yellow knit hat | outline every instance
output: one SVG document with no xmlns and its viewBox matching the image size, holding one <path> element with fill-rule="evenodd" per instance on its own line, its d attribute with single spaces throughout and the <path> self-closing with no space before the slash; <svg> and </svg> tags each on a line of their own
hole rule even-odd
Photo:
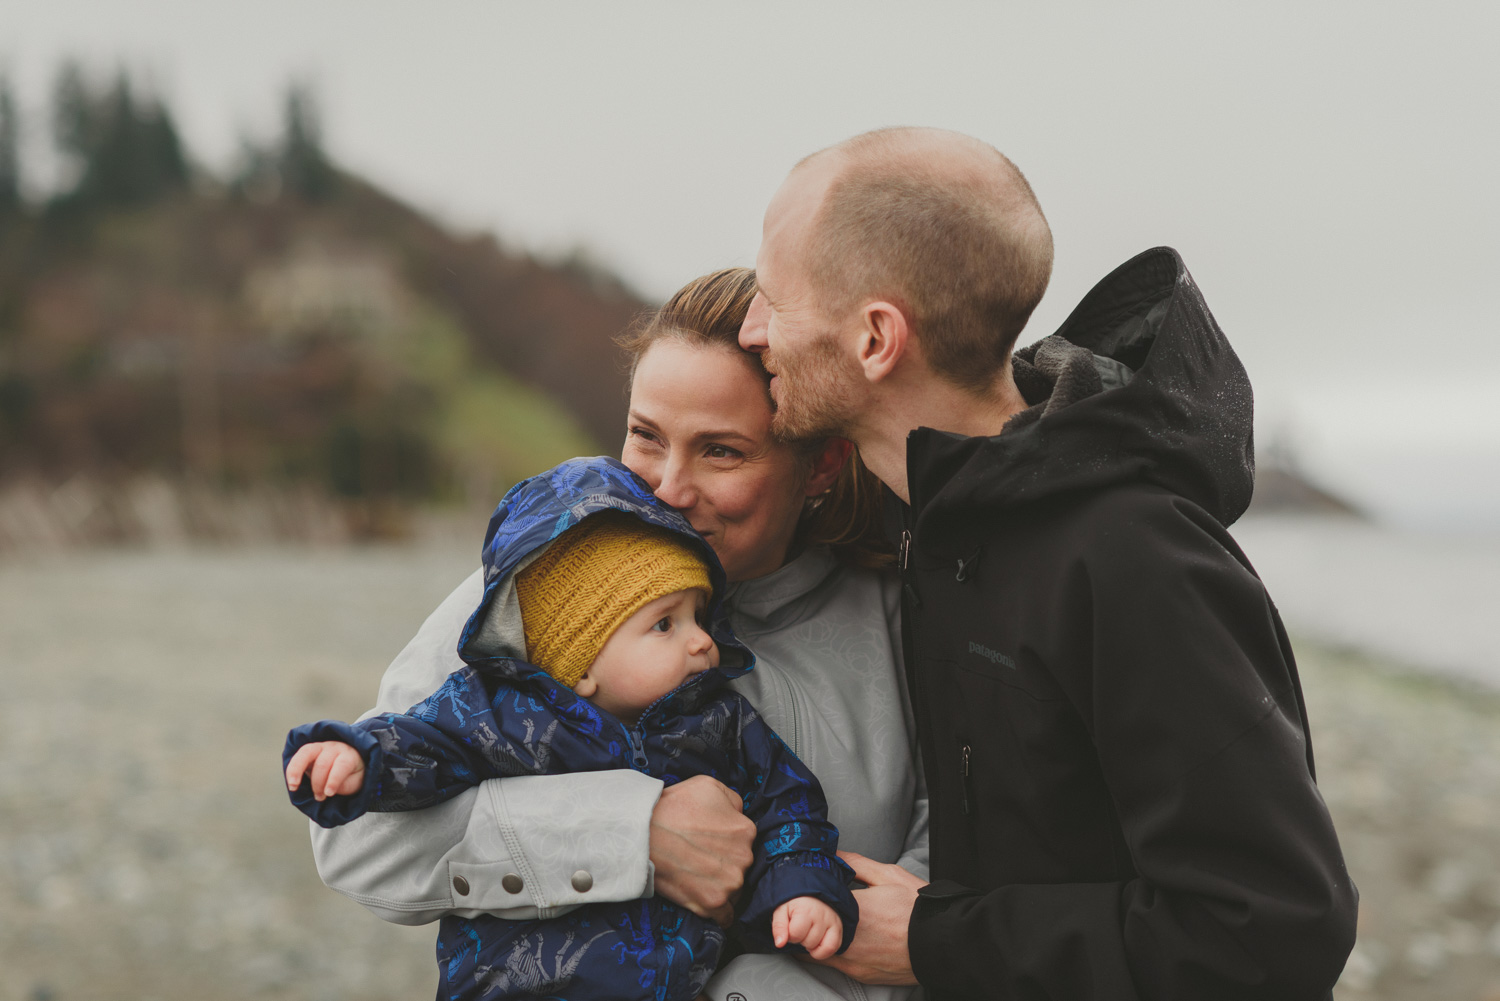
<svg viewBox="0 0 1500 1001">
<path fill-rule="evenodd" d="M 622 512 L 606 511 L 591 516 L 561 535 L 515 578 L 529 661 L 544 669 L 562 684 L 572 689 L 586 672 L 610 636 L 631 615 L 657 598 L 693 587 L 712 592 L 708 570 L 701 556 L 680 536 Z"/>
</svg>

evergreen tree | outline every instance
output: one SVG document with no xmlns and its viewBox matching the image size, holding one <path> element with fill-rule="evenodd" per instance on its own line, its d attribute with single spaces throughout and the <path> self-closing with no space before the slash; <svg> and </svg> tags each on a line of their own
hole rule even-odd
<svg viewBox="0 0 1500 1001">
<path fill-rule="evenodd" d="M 8 78 L 0 77 L 0 215 L 11 214 L 19 208 L 21 201 L 19 152 L 19 122 Z"/>
<path fill-rule="evenodd" d="M 280 169 L 283 189 L 308 201 L 322 201 L 332 196 L 337 188 L 338 177 L 322 146 L 321 133 L 315 102 L 309 88 L 297 83 L 289 89 L 286 100 L 284 133 Z"/>
<path fill-rule="evenodd" d="M 54 96 L 54 130 L 59 150 L 75 163 L 79 171 L 77 183 L 63 200 L 92 205 L 128 205 L 148 203 L 185 187 L 190 179 L 187 160 L 171 117 L 164 105 L 153 96 L 138 99 L 127 75 L 122 72 L 110 87 L 100 93 L 92 91 L 76 64 L 67 64 L 60 74 Z"/>
</svg>

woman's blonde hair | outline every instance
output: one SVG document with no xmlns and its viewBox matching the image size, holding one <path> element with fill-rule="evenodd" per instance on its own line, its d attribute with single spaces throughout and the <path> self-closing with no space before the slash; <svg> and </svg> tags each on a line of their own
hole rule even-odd
<svg viewBox="0 0 1500 1001">
<path fill-rule="evenodd" d="M 637 365 L 651 345 L 669 337 L 697 346 L 715 346 L 741 354 L 738 333 L 757 290 L 754 271 L 747 268 L 728 268 L 691 280 L 659 309 L 646 313 L 615 341 L 627 352 L 632 382 Z M 867 568 L 890 566 L 895 555 L 882 530 L 883 503 L 880 482 L 864 465 L 854 449 L 829 490 L 806 501 L 798 522 L 796 542 L 801 546 L 825 545 L 846 565 Z M 827 445 L 827 438 L 785 442 L 802 461 L 809 463 Z M 747 354 L 752 370 L 762 378 L 770 404 L 769 374 Z"/>
</svg>

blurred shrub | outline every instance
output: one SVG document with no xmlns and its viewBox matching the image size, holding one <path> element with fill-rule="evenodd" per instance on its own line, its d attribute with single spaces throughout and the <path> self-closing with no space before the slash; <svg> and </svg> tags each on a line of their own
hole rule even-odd
<svg viewBox="0 0 1500 1001">
<path fill-rule="evenodd" d="M 643 304 L 585 253 L 559 264 L 507 250 L 493 237 L 458 236 L 332 162 L 324 147 L 315 103 L 305 86 L 288 90 L 281 135 L 264 145 L 247 144 L 241 169 L 224 185 L 192 165 L 164 103 L 122 73 L 99 85 L 72 64 L 60 73 L 54 93 L 54 138 L 73 172 L 44 207 L 17 206 L 0 229 L 0 485 L 10 482 L 123 482 L 143 477 L 246 490 L 314 487 L 380 519 L 391 503 L 440 499 L 492 504 L 508 484 L 573 454 L 599 451 L 598 439 L 615 436 L 624 414 L 623 369 L 609 340 Z M 5 184 L 7 137 L 17 133 L 9 92 L 0 80 L 0 189 Z"/>
</svg>

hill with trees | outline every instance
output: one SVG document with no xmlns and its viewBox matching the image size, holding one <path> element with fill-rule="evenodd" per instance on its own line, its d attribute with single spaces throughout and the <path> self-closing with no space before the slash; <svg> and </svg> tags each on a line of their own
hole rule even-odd
<svg viewBox="0 0 1500 1001">
<path fill-rule="evenodd" d="M 218 178 L 193 163 L 164 104 L 123 75 L 99 84 L 70 66 L 59 75 L 53 102 L 53 140 L 71 170 L 69 183 L 38 204 L 23 200 L 15 102 L 0 81 L 0 487 L 24 483 L 37 496 L 69 483 L 93 483 L 96 509 L 113 488 L 148 479 L 218 494 L 301 491 L 353 511 L 394 510 L 426 500 L 492 504 L 506 485 L 567 455 L 615 448 L 625 412 L 622 360 L 610 341 L 645 305 L 616 278 L 581 258 L 557 263 L 504 247 L 492 236 L 459 236 L 327 158 L 313 104 L 306 90 L 289 91 L 280 138 L 248 149 L 233 177 Z M 127 514 L 98 514 L 97 536 L 131 537 Z M 368 519 L 356 532 L 383 532 L 381 518 Z"/>
</svg>

